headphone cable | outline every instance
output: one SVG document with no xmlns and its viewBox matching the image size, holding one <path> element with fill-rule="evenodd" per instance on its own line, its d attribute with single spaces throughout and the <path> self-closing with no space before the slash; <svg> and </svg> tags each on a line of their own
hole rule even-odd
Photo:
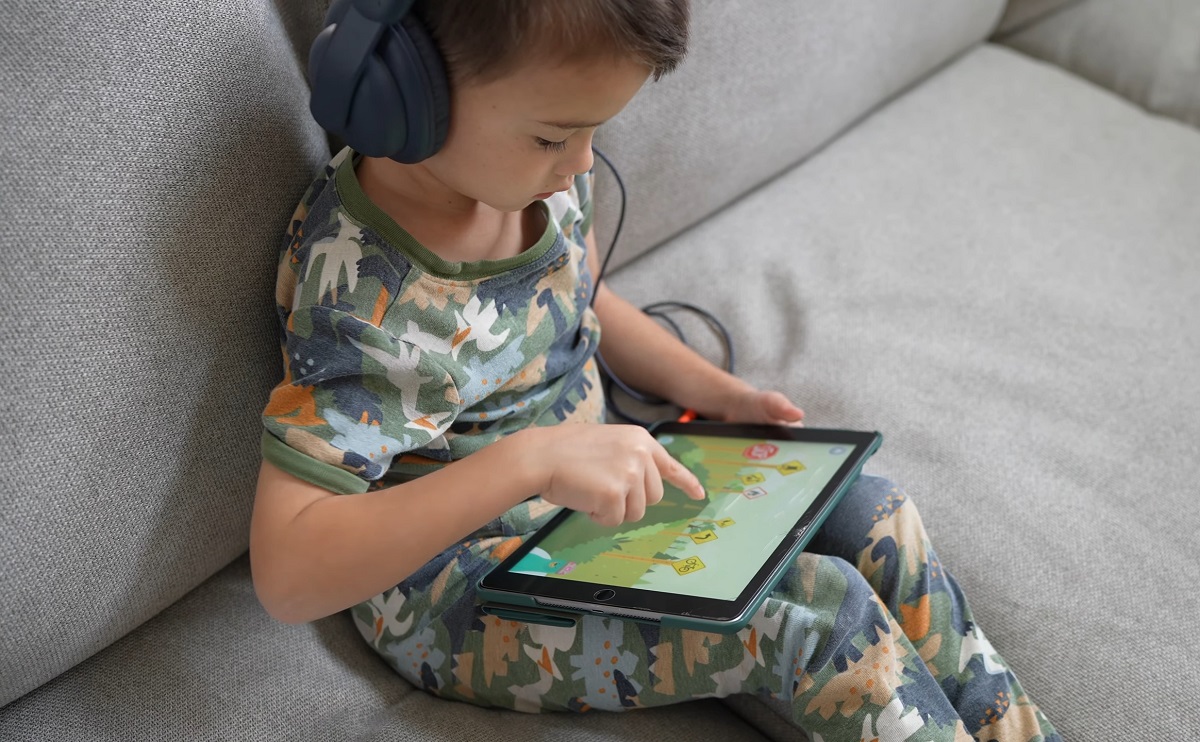
<svg viewBox="0 0 1200 742">
<path fill-rule="evenodd" d="M 735 355 L 732 338 L 725 326 L 712 314 L 690 303 L 674 301 L 660 301 L 641 307 L 642 312 L 661 321 L 686 345 L 687 341 L 682 329 L 666 312 L 673 309 L 689 311 L 702 317 L 708 325 L 721 339 L 725 353 L 725 368 L 730 374 L 734 373 Z M 625 421 L 646 427 L 652 425 L 653 421 L 642 420 L 620 409 L 612 392 L 615 385 L 625 394 L 640 403 L 655 406 L 664 406 L 673 404 L 667 400 L 638 391 L 621 380 L 611 369 L 597 347 L 595 356 L 604 376 L 604 387 L 606 407 L 612 413 Z M 625 186 L 619 172 L 608 157 L 594 145 L 591 150 L 603 161 L 615 178 L 620 194 L 620 208 L 610 245 L 602 261 L 589 306 L 594 306 L 600 283 L 612 257 L 624 223 L 627 195 Z M 685 408 L 677 419 L 686 422 L 697 418 L 697 412 Z"/>
</svg>

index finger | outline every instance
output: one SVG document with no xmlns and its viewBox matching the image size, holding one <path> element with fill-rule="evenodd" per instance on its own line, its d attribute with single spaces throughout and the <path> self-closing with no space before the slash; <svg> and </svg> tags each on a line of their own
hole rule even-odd
<svg viewBox="0 0 1200 742">
<path fill-rule="evenodd" d="M 696 476 L 681 463 L 672 457 L 661 444 L 656 441 L 653 455 L 655 464 L 663 480 L 676 486 L 692 499 L 700 500 L 706 497 L 705 490 Z"/>
</svg>

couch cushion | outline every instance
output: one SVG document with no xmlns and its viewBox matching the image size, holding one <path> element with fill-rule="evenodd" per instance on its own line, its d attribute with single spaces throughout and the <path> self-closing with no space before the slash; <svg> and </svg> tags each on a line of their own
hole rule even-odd
<svg viewBox="0 0 1200 742">
<path fill-rule="evenodd" d="M 4 269 L 0 273 L 0 413 L 0 482 L 0 596 L 0 706 L 117 639 L 244 552 L 261 429 L 258 414 L 280 373 L 272 303 L 275 257 L 288 217 L 314 173 L 328 157 L 323 135 L 307 115 L 307 89 L 296 58 L 321 21 L 316 3 L 185 2 L 93 4 L 54 0 L 8 7 L 0 31 L 0 164 L 0 221 L 4 226 Z"/>
<path fill-rule="evenodd" d="M 613 159 L 629 190 L 628 212 L 614 268 L 718 209 L 816 150 L 873 108 L 989 34 L 1003 8 L 1001 0 L 908 0 L 902 3 L 844 0 L 836 2 L 798 2 L 794 0 L 708 0 L 694 3 L 692 37 L 688 60 L 674 74 L 647 86 L 621 114 L 598 131 L 595 144 Z M 617 210 L 617 190 L 608 170 L 597 160 L 598 240 L 607 249 Z"/>
<path fill-rule="evenodd" d="M 1174 117 L 1200 128 L 1200 3 L 1195 0 L 1086 0 L 1003 38 L 1003 43 L 1037 58 L 1053 62 L 1094 82 L 1115 91 L 1152 111 Z"/>
<path fill-rule="evenodd" d="M 810 426 L 880 429 L 885 443 L 867 469 L 901 483 L 920 506 L 942 560 L 960 580 L 984 629 L 1067 740 L 1175 739 L 1195 724 L 1194 692 L 1200 673 L 1187 644 L 1197 612 L 1196 492 L 1200 474 L 1200 209 L 1200 132 L 1170 119 L 1159 118 L 1058 68 L 991 44 L 964 57 L 877 113 L 801 165 L 612 276 L 612 286 L 637 303 L 673 298 L 698 301 L 734 330 L 742 376 L 789 393 L 807 412 Z"/>
<path fill-rule="evenodd" d="M 694 742 L 698 728 L 710 739 L 753 742 L 765 739 L 716 700 L 624 714 L 534 715 L 483 709 L 434 698 L 401 680 L 363 641 L 345 612 L 310 624 L 289 627 L 268 617 L 255 599 L 247 560 L 243 557 L 137 630 L 87 661 L 0 710 L 0 739 L 22 742 L 26 740 L 111 740 L 150 739 L 163 742 L 242 739 L 261 740 L 328 740 L 357 739 L 423 742 L 434 740 L 505 742 L 544 740 L 579 742 L 648 739 Z"/>
</svg>

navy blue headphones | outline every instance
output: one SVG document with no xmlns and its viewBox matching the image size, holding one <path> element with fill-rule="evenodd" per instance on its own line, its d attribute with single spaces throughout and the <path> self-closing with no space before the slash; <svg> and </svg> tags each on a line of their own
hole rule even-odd
<svg viewBox="0 0 1200 742">
<path fill-rule="evenodd" d="M 441 55 L 423 24 L 409 11 L 415 0 L 334 0 L 325 18 L 325 28 L 314 41 L 309 53 L 308 74 L 312 92 L 310 110 L 316 121 L 327 131 L 338 136 L 354 150 L 370 157 L 388 157 L 402 163 L 415 163 L 434 155 L 446 139 L 450 111 L 449 84 Z"/>
</svg>

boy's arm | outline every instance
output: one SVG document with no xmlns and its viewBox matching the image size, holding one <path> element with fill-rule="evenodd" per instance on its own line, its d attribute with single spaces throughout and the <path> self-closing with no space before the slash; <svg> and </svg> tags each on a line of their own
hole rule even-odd
<svg viewBox="0 0 1200 742">
<path fill-rule="evenodd" d="M 600 283 L 596 288 L 594 308 L 602 328 L 600 349 L 607 364 L 622 381 L 637 389 L 662 397 L 711 419 L 727 421 L 797 423 L 803 418 L 803 413 L 778 392 L 764 392 L 710 363 L 647 315 Z M 599 274 L 599 257 L 593 229 L 584 237 L 588 247 L 588 261 L 593 277 Z"/>
<path fill-rule="evenodd" d="M 400 582 L 446 548 L 540 489 L 534 467 L 516 457 L 522 456 L 521 431 L 484 448 L 460 461 L 408 483 L 361 494 L 339 495 L 298 478 L 264 460 L 259 476 L 250 531 L 251 572 L 259 600 L 273 617 L 292 624 L 327 616 L 378 594 Z M 497 471 L 505 471 L 507 476 L 495 477 Z"/>
<path fill-rule="evenodd" d="M 271 615 L 290 624 L 313 620 L 352 606 L 397 585 L 445 549 L 528 497 L 539 493 L 547 502 L 590 514 L 598 524 L 610 526 L 643 518 L 647 506 L 661 501 L 665 479 L 698 500 L 706 496 L 698 479 L 640 427 L 625 425 L 563 425 L 520 430 L 416 480 L 363 494 L 336 495 L 265 462 L 260 472 L 251 524 L 250 553 L 253 582 L 260 601 Z"/>
</svg>

